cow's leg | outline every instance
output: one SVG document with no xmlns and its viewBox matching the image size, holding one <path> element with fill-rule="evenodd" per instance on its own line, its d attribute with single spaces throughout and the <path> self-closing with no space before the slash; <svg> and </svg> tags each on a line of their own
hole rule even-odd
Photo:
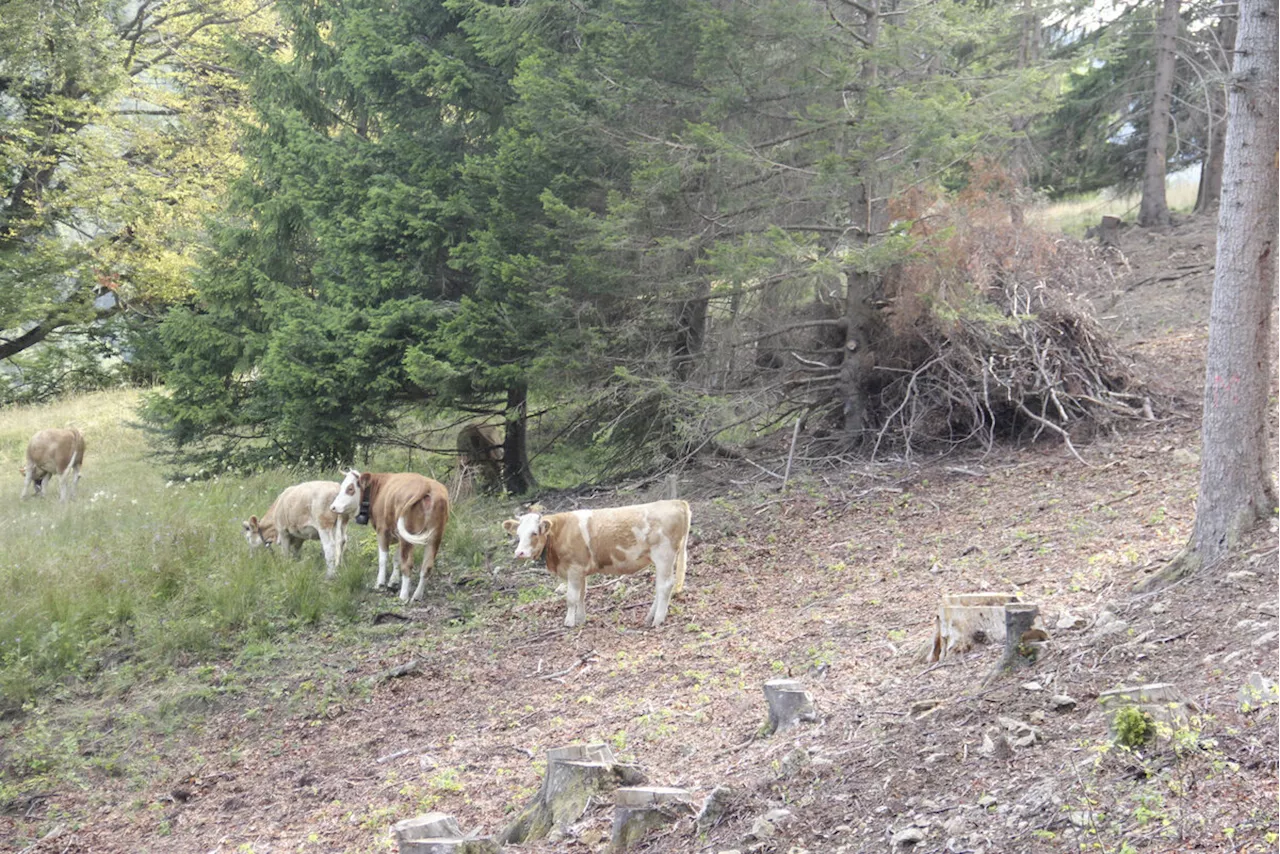
<svg viewBox="0 0 1280 854">
<path fill-rule="evenodd" d="M 673 593 L 678 596 L 683 592 L 685 584 L 685 578 L 687 559 L 687 544 L 688 538 L 687 535 L 678 543 L 677 548 L 675 562 L 675 587 Z"/>
<path fill-rule="evenodd" d="M 335 524 L 335 567 L 340 564 L 345 554 L 345 549 L 347 541 L 346 522 L 342 517 L 338 517 Z"/>
<path fill-rule="evenodd" d="M 645 625 L 652 626 L 659 626 L 666 618 L 671 597 L 676 585 L 676 568 L 677 556 L 673 547 L 667 544 L 654 547 L 652 554 L 655 567 L 656 583 L 655 599 Z"/>
<path fill-rule="evenodd" d="M 410 601 L 410 588 L 412 580 L 413 560 L 413 544 L 401 540 L 398 552 L 399 561 L 400 581 L 399 598 L 405 602 Z M 420 598 L 421 590 L 423 585 L 420 581 L 419 588 L 419 593 L 414 599 Z M 423 583 L 426 577 L 423 576 Z"/>
<path fill-rule="evenodd" d="M 317 527 L 317 532 L 326 563 L 326 577 L 332 579 L 336 574 L 336 559 L 335 550 L 337 546 L 335 538 L 335 533 L 322 527 Z"/>
<path fill-rule="evenodd" d="M 397 589 L 402 583 L 403 562 L 401 558 L 401 549 L 405 545 L 401 542 L 400 547 L 396 551 L 391 552 L 392 570 L 387 586 L 392 589 Z"/>
<path fill-rule="evenodd" d="M 424 595 L 426 581 L 434 566 L 439 540 L 435 539 L 424 546 L 424 553 L 419 573 L 419 582 L 415 591 L 412 596 L 412 601 L 420 601 Z M 406 573 L 405 585 L 402 589 L 401 599 L 408 587 L 408 576 Z"/>
<path fill-rule="evenodd" d="M 585 598 L 586 576 L 582 570 L 570 570 L 566 579 L 566 596 L 567 612 L 564 625 L 571 628 L 585 623 Z"/>
<path fill-rule="evenodd" d="M 282 534 L 283 541 L 287 549 L 289 557 L 294 560 L 300 559 L 303 539 L 298 537 L 294 537 L 287 533 Z"/>
<path fill-rule="evenodd" d="M 26 469 L 24 485 L 21 493 L 20 500 L 25 500 L 34 482 L 36 484 L 34 494 L 39 496 L 40 492 L 39 487 L 39 482 L 35 475 L 34 466 L 28 465 Z"/>
<path fill-rule="evenodd" d="M 387 566 L 389 555 L 389 536 L 384 532 L 378 531 L 378 554 L 379 570 L 377 580 L 375 584 L 375 589 L 381 589 L 385 587 L 387 582 Z"/>
</svg>

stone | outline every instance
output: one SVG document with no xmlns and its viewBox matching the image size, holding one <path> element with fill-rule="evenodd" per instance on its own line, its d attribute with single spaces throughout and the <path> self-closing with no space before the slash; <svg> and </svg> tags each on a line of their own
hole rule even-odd
<svg viewBox="0 0 1280 854">
<path fill-rule="evenodd" d="M 1171 455 L 1174 462 L 1181 466 L 1189 468 L 1198 465 L 1200 461 L 1199 455 L 1189 449 L 1183 448 L 1176 448 Z"/>
<path fill-rule="evenodd" d="M 992 794 L 984 794 L 978 799 L 977 804 L 980 807 L 986 809 L 996 805 L 998 803 L 998 799 Z"/>
<path fill-rule="evenodd" d="M 1075 708 L 1077 704 L 1076 700 L 1068 695 L 1062 694 L 1055 694 L 1050 697 L 1050 705 L 1055 711 L 1064 712 Z"/>
<path fill-rule="evenodd" d="M 1068 820 L 1074 826 L 1080 828 L 1091 828 L 1094 824 L 1095 814 L 1089 811 L 1081 810 L 1068 812 Z"/>
<path fill-rule="evenodd" d="M 734 793 L 730 787 L 721 785 L 715 787 L 708 795 L 696 817 L 696 823 L 699 829 L 704 832 L 714 825 L 724 813 L 730 799 Z"/>
<path fill-rule="evenodd" d="M 773 809 L 761 816 L 757 817 L 748 833 L 748 837 L 756 839 L 767 839 L 776 835 L 778 825 L 786 822 L 791 816 L 791 811 L 786 809 Z"/>
<path fill-rule="evenodd" d="M 1087 625 L 1087 621 L 1084 617 L 1066 612 L 1064 612 L 1059 618 L 1054 628 L 1058 631 L 1078 630 L 1083 628 Z"/>
<path fill-rule="evenodd" d="M 1128 623 L 1110 611 L 1102 611 L 1094 624 L 1091 634 L 1094 639 L 1098 639 L 1126 632 L 1128 628 Z"/>
<path fill-rule="evenodd" d="M 1150 613 L 1159 615 L 1168 611 L 1168 603 L 1160 601 L 1151 605 L 1149 609 Z"/>
<path fill-rule="evenodd" d="M 1225 576 L 1226 581 L 1230 583 L 1242 584 L 1247 583 L 1258 578 L 1257 573 L 1249 570 L 1238 570 L 1227 573 Z"/>
<path fill-rule="evenodd" d="M 1044 690 L 1044 687 L 1039 682 L 1031 681 L 1032 682 L 1023 683 L 1021 687 L 1025 690 L 1031 692 L 1038 692 Z"/>
<path fill-rule="evenodd" d="M 984 733 L 982 745 L 976 750 L 980 755 L 989 756 L 996 759 L 1008 759 L 1012 754 L 1012 748 L 1009 740 L 1004 733 L 992 727 Z"/>
<path fill-rule="evenodd" d="M 1275 631 L 1271 631 L 1254 639 L 1250 645 L 1255 648 L 1275 648 L 1280 640 L 1280 632 Z"/>
<path fill-rule="evenodd" d="M 1245 684 L 1238 693 L 1239 707 L 1242 712 L 1251 712 L 1270 704 L 1280 702 L 1280 687 L 1273 681 L 1257 671 L 1253 671 L 1248 676 Z"/>
<path fill-rule="evenodd" d="M 893 846 L 897 848 L 909 848 L 925 840 L 926 834 L 921 828 L 915 827 L 909 827 L 895 833 L 891 840 Z"/>
</svg>

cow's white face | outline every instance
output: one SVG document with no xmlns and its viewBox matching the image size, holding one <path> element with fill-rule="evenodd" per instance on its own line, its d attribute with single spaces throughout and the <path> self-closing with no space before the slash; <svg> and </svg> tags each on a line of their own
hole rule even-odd
<svg viewBox="0 0 1280 854">
<path fill-rule="evenodd" d="M 534 559 L 540 556 L 545 548 L 548 525 L 542 519 L 541 513 L 527 513 L 517 519 L 504 521 L 504 529 L 510 534 L 514 534 L 517 538 L 517 542 L 514 557 L 518 559 Z"/>
<path fill-rule="evenodd" d="M 340 485 L 338 494 L 330 508 L 333 513 L 341 515 L 352 513 L 358 510 L 361 499 L 360 474 L 356 469 L 347 471 Z"/>
<path fill-rule="evenodd" d="M 258 547 L 269 544 L 264 538 L 262 531 L 259 525 L 259 521 L 256 516 L 251 516 L 251 518 L 243 523 L 243 532 L 247 542 L 251 548 Z"/>
</svg>

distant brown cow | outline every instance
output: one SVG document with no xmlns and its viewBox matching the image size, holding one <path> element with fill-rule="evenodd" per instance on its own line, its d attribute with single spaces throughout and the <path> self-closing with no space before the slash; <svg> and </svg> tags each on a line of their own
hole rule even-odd
<svg viewBox="0 0 1280 854">
<path fill-rule="evenodd" d="M 59 476 L 60 500 L 65 501 L 73 498 L 85 452 L 85 441 L 80 431 L 74 428 L 52 428 L 39 431 L 29 441 L 26 451 L 26 464 L 21 468 L 25 481 L 20 498 L 25 499 L 34 482 L 36 495 L 42 494 L 49 478 L 55 474 Z"/>
<path fill-rule="evenodd" d="M 353 469 L 348 471 L 330 508 L 335 514 L 346 514 L 358 509 L 357 523 L 373 525 L 378 538 L 379 570 L 376 587 L 387 585 L 387 565 L 391 541 L 399 541 L 399 547 L 390 582 L 393 586 L 399 579 L 401 600 L 409 602 L 414 546 L 425 546 L 416 590 L 411 597 L 415 601 L 422 598 L 427 576 L 433 567 L 450 511 L 448 490 L 439 482 L 416 473 L 361 473 Z"/>
<path fill-rule="evenodd" d="M 535 559 L 544 554 L 548 570 L 566 582 L 567 613 L 564 625 L 572 627 L 585 623 L 585 583 L 588 576 L 599 573 L 610 575 L 632 574 L 652 564 L 656 571 L 656 596 L 646 622 L 650 626 L 658 626 L 665 620 L 671 596 L 683 591 L 687 558 L 687 544 L 690 528 L 690 506 L 683 500 L 666 500 L 646 504 L 593 510 L 580 510 L 549 515 L 530 512 L 504 523 L 504 529 L 517 537 L 515 559 Z"/>
<path fill-rule="evenodd" d="M 486 492 L 499 492 L 501 485 L 501 464 L 504 452 L 501 434 L 496 426 L 484 424 L 469 424 L 460 430 L 457 437 L 458 461 L 459 470 L 462 474 L 461 481 L 465 482 L 468 473 L 478 471 Z"/>
</svg>

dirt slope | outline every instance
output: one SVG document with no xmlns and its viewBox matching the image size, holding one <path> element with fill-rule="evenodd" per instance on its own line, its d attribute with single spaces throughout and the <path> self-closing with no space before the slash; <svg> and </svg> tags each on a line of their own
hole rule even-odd
<svg viewBox="0 0 1280 854">
<path fill-rule="evenodd" d="M 690 788 L 699 802 L 717 785 L 732 788 L 725 815 L 702 830 L 685 820 L 637 849 L 652 852 L 1066 851 L 1097 844 L 1104 851 L 1273 851 L 1277 831 L 1277 707 L 1241 712 L 1236 695 L 1252 670 L 1277 679 L 1277 536 L 1275 523 L 1255 534 L 1235 559 L 1154 596 L 1132 597 L 1128 587 L 1179 549 L 1194 518 L 1198 411 L 1213 245 L 1205 223 L 1194 221 L 1157 238 L 1129 231 L 1113 293 L 1091 295 L 1152 379 L 1183 405 L 1163 419 L 1081 447 L 1087 468 L 1053 442 L 913 466 L 823 467 L 804 472 L 785 497 L 756 468 L 727 463 L 690 475 L 682 489 L 693 498 L 696 535 L 686 593 L 660 630 L 641 628 L 652 594 L 652 577 L 597 584 L 588 592 L 586 628 L 563 630 L 563 602 L 556 597 L 493 609 L 492 590 L 526 589 L 540 578 L 498 556 L 492 578 L 437 578 L 423 607 L 357 635 L 314 636 L 307 646 L 264 652 L 269 668 L 242 658 L 206 673 L 215 697 L 185 728 L 129 744 L 120 762 L 147 773 L 96 773 L 0 818 L 0 833 L 28 852 L 387 851 L 386 826 L 432 808 L 453 814 L 465 830 L 494 833 L 536 790 L 546 748 L 598 739 L 640 766 L 654 784 Z M 984 647 L 932 666 L 917 660 L 941 592 L 1012 590 L 1040 604 L 1052 636 L 1046 656 L 1025 677 L 982 683 L 998 652 Z M 1126 683 L 1173 682 L 1199 710 L 1191 726 L 1136 753 L 1110 749 L 1098 693 Z M 762 683 L 781 674 L 801 679 L 814 695 L 822 720 L 781 737 L 764 737 Z M 598 804 L 564 838 L 511 850 L 599 852 L 607 841 L 611 809 Z M 1033 725 L 1038 741 L 1003 759 L 978 752 L 1001 715 Z M 84 701 L 107 744 L 113 720 L 142 712 L 147 697 Z M 413 659 L 420 672 L 371 684 L 369 679 Z M 753 837 L 753 824 L 772 808 L 790 813 Z M 1066 614 L 1083 617 L 1084 628 L 1056 629 Z M 1071 695 L 1075 708 L 1055 710 L 1055 694 Z M 912 708 L 922 700 L 940 701 L 924 714 Z"/>
</svg>

